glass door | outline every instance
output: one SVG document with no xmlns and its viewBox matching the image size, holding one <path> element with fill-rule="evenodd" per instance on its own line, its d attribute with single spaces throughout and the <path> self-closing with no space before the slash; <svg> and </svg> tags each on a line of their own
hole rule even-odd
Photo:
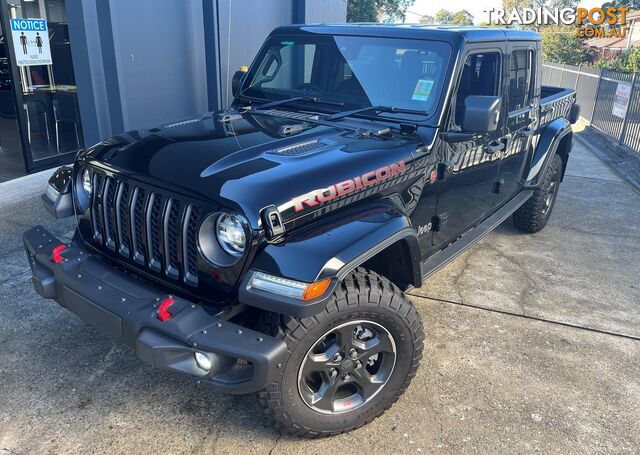
<svg viewBox="0 0 640 455">
<path fill-rule="evenodd" d="M 16 102 L 20 133 L 28 172 L 71 162 L 77 150 L 84 147 L 81 123 L 77 99 L 77 91 L 71 55 L 65 0 L 0 0 L 2 23 L 6 39 L 6 45 Z"/>
</svg>

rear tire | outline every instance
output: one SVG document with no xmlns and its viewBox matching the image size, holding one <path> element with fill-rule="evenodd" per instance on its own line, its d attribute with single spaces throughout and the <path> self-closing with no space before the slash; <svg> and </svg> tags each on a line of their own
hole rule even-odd
<svg viewBox="0 0 640 455">
<path fill-rule="evenodd" d="M 359 268 L 347 277 L 337 288 L 325 309 L 317 315 L 304 319 L 287 318 L 280 331 L 290 354 L 278 378 L 259 394 L 259 400 L 266 413 L 274 419 L 277 427 L 297 436 L 312 438 L 338 434 L 358 428 L 379 416 L 395 402 L 408 386 L 415 375 L 422 353 L 424 336 L 421 320 L 413 305 L 398 288 L 386 279 L 372 272 Z"/>
<path fill-rule="evenodd" d="M 555 155 L 552 162 L 546 170 L 541 185 L 535 189 L 533 194 L 530 199 L 517 210 L 513 213 L 513 222 L 516 228 L 528 233 L 536 233 L 543 229 L 546 225 L 555 204 L 560 184 L 563 163 L 560 156 Z"/>
</svg>

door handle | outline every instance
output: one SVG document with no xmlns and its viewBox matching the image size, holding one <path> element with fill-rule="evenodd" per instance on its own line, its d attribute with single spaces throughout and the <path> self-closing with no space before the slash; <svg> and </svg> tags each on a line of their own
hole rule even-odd
<svg viewBox="0 0 640 455">
<path fill-rule="evenodd" d="M 487 145 L 486 150 L 485 148 L 485 153 L 490 154 L 490 155 L 502 150 L 504 150 L 506 145 L 504 141 L 493 141 Z"/>
</svg>

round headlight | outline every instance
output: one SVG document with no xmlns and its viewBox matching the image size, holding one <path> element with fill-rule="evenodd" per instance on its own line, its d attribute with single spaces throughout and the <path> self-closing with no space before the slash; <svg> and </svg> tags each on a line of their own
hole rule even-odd
<svg viewBox="0 0 640 455">
<path fill-rule="evenodd" d="M 85 168 L 82 173 L 81 178 L 81 183 L 82 187 L 86 194 L 86 196 L 90 198 L 92 194 L 92 185 L 91 176 L 89 170 Z"/>
<path fill-rule="evenodd" d="M 233 256 L 239 256 L 243 254 L 246 246 L 246 237 L 244 229 L 240 221 L 236 216 L 229 214 L 224 214 L 219 216 L 216 222 L 216 236 L 220 245 L 224 251 Z"/>
</svg>

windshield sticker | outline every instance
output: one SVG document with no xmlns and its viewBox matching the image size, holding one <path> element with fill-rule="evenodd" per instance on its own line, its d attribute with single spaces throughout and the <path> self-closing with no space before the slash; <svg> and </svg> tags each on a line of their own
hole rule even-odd
<svg viewBox="0 0 640 455">
<path fill-rule="evenodd" d="M 433 80 L 419 79 L 417 83 L 412 96 L 412 100 L 417 101 L 427 101 L 433 88 L 434 82 Z"/>
<path fill-rule="evenodd" d="M 281 44 L 283 46 L 292 46 L 296 43 L 293 41 L 282 41 Z"/>
</svg>

